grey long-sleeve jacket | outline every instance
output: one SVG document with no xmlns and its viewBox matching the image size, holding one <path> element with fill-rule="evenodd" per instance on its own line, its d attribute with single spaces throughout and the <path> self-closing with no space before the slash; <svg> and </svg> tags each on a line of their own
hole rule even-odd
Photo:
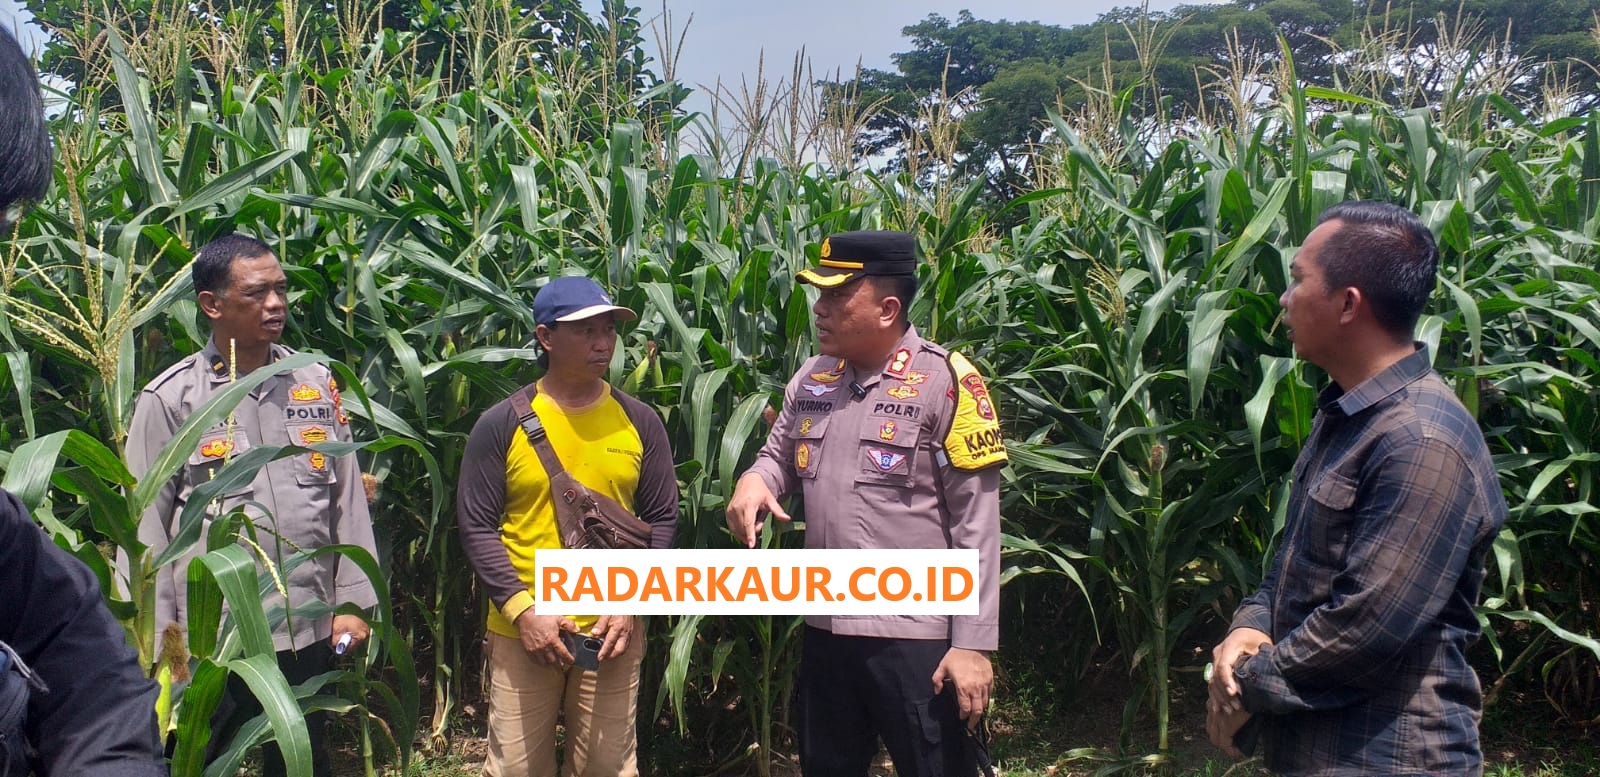
<svg viewBox="0 0 1600 777">
<path fill-rule="evenodd" d="M 843 635 L 948 640 L 953 647 L 993 651 L 999 640 L 999 468 L 1006 460 L 994 403 L 977 371 L 962 357 L 920 337 L 913 326 L 906 331 L 882 372 L 863 373 L 834 357 L 814 357 L 789 382 L 782 411 L 750 472 L 758 473 L 777 498 L 799 490 L 804 498 L 807 548 L 852 549 L 958 548 L 979 550 L 979 614 L 958 616 L 807 616 L 807 624 Z"/>
</svg>

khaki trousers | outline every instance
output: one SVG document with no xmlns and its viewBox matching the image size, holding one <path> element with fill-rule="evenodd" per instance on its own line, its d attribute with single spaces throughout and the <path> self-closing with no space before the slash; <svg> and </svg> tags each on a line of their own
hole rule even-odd
<svg viewBox="0 0 1600 777">
<path fill-rule="evenodd" d="M 637 777 L 636 713 L 644 644 L 643 628 L 637 629 L 625 653 L 602 662 L 599 672 L 549 667 L 535 663 L 518 641 L 492 632 L 488 633 L 491 677 L 488 756 L 484 768 L 485 777 L 556 777 L 555 727 L 564 712 L 565 756 L 560 773 L 564 777 Z"/>
</svg>

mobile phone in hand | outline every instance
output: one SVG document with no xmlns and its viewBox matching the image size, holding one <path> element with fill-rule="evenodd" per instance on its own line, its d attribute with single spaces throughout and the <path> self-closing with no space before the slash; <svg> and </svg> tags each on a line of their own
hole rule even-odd
<svg viewBox="0 0 1600 777">
<path fill-rule="evenodd" d="M 573 655 L 575 667 L 589 671 L 597 671 L 599 667 L 599 654 L 604 642 L 600 638 L 585 634 L 561 631 L 560 635 L 568 650 Z"/>
</svg>

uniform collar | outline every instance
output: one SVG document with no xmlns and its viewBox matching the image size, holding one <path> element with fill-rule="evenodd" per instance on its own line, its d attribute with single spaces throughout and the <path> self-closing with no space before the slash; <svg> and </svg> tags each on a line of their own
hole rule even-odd
<svg viewBox="0 0 1600 777">
<path fill-rule="evenodd" d="M 230 373 L 227 355 L 219 349 L 214 339 L 208 339 L 207 343 L 198 356 L 207 374 L 213 383 L 227 383 L 233 377 Z M 274 363 L 288 355 L 289 349 L 275 343 L 270 346 L 268 364 Z"/>
<path fill-rule="evenodd" d="M 1347 416 L 1353 416 L 1367 409 L 1426 375 L 1430 370 L 1430 358 L 1426 345 L 1416 341 L 1414 352 L 1346 392 L 1341 393 L 1340 387 L 1335 384 L 1325 389 L 1319 398 L 1319 405 L 1328 410 L 1336 409 Z"/>
</svg>

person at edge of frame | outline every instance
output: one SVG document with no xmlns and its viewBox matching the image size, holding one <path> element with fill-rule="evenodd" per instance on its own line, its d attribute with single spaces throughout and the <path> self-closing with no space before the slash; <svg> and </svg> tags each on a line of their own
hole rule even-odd
<svg viewBox="0 0 1600 777">
<path fill-rule="evenodd" d="M 155 706 L 160 687 L 142 673 L 136 651 L 127 643 L 124 630 L 107 607 L 93 571 L 52 542 L 15 495 L 0 490 L 0 777 L 157 777 L 169 774 L 158 739 Z M 44 195 L 52 175 L 51 142 L 45 124 L 38 78 L 25 53 L 7 29 L 0 27 L 0 140 L 0 233 L 9 237 L 23 205 Z"/>
<path fill-rule="evenodd" d="M 1313 426 L 1295 465 L 1283 538 L 1260 587 L 1235 610 L 1229 634 L 1213 651 L 1213 669 L 1208 685 L 1208 737 L 1236 758 L 1260 743 L 1266 766 L 1276 774 L 1329 776 L 1481 775 L 1481 689 L 1465 653 L 1481 632 L 1474 610 L 1484 576 L 1485 557 L 1508 514 L 1493 462 L 1479 425 L 1430 365 L 1430 353 L 1412 335 L 1436 281 L 1439 254 L 1433 236 L 1417 216 L 1398 206 L 1376 202 L 1347 202 L 1327 209 L 1290 264 L 1290 282 L 1280 299 L 1296 355 L 1326 371 L 1332 382 L 1319 396 Z"/>
<path fill-rule="evenodd" d="M 987 768 L 987 742 L 981 724 L 992 688 L 990 653 L 998 647 L 999 480 L 1007 455 L 999 430 L 996 403 L 969 360 L 922 338 L 906 317 L 916 290 L 917 251 L 914 236 L 901 232 L 859 231 L 833 234 L 821 243 L 819 266 L 799 272 L 798 280 L 819 288 L 813 309 L 821 354 L 808 360 L 787 384 L 783 407 L 753 466 L 741 476 L 725 513 L 735 540 L 755 548 L 766 515 L 790 519 L 778 500 L 799 490 L 804 500 L 806 548 L 965 548 L 979 551 L 977 616 L 807 616 L 796 693 L 797 729 L 802 773 L 812 777 L 866 775 L 881 739 L 900 775 L 963 777 Z"/>
<path fill-rule="evenodd" d="M 563 469 L 585 487 L 613 500 L 651 526 L 649 548 L 670 548 L 677 527 L 679 494 L 669 439 L 661 418 L 647 405 L 604 380 L 617 343 L 616 322 L 638 319 L 633 310 L 615 304 L 593 280 L 577 276 L 552 279 L 535 294 L 533 309 L 544 372 L 525 406 L 518 406 L 519 391 L 485 411 L 473 426 L 463 454 L 456 512 L 463 546 L 491 601 L 486 640 L 490 675 L 489 746 L 483 774 L 493 777 L 555 777 L 557 765 L 556 722 L 564 720 L 562 776 L 637 777 L 637 700 L 645 645 L 641 619 L 631 615 L 589 616 L 537 611 L 532 597 L 538 551 L 564 546 L 549 475 L 521 422 L 524 412 L 531 411 L 541 423 L 549 446 Z M 599 637 L 598 669 L 575 667 L 574 658 L 561 633 Z"/>
</svg>

